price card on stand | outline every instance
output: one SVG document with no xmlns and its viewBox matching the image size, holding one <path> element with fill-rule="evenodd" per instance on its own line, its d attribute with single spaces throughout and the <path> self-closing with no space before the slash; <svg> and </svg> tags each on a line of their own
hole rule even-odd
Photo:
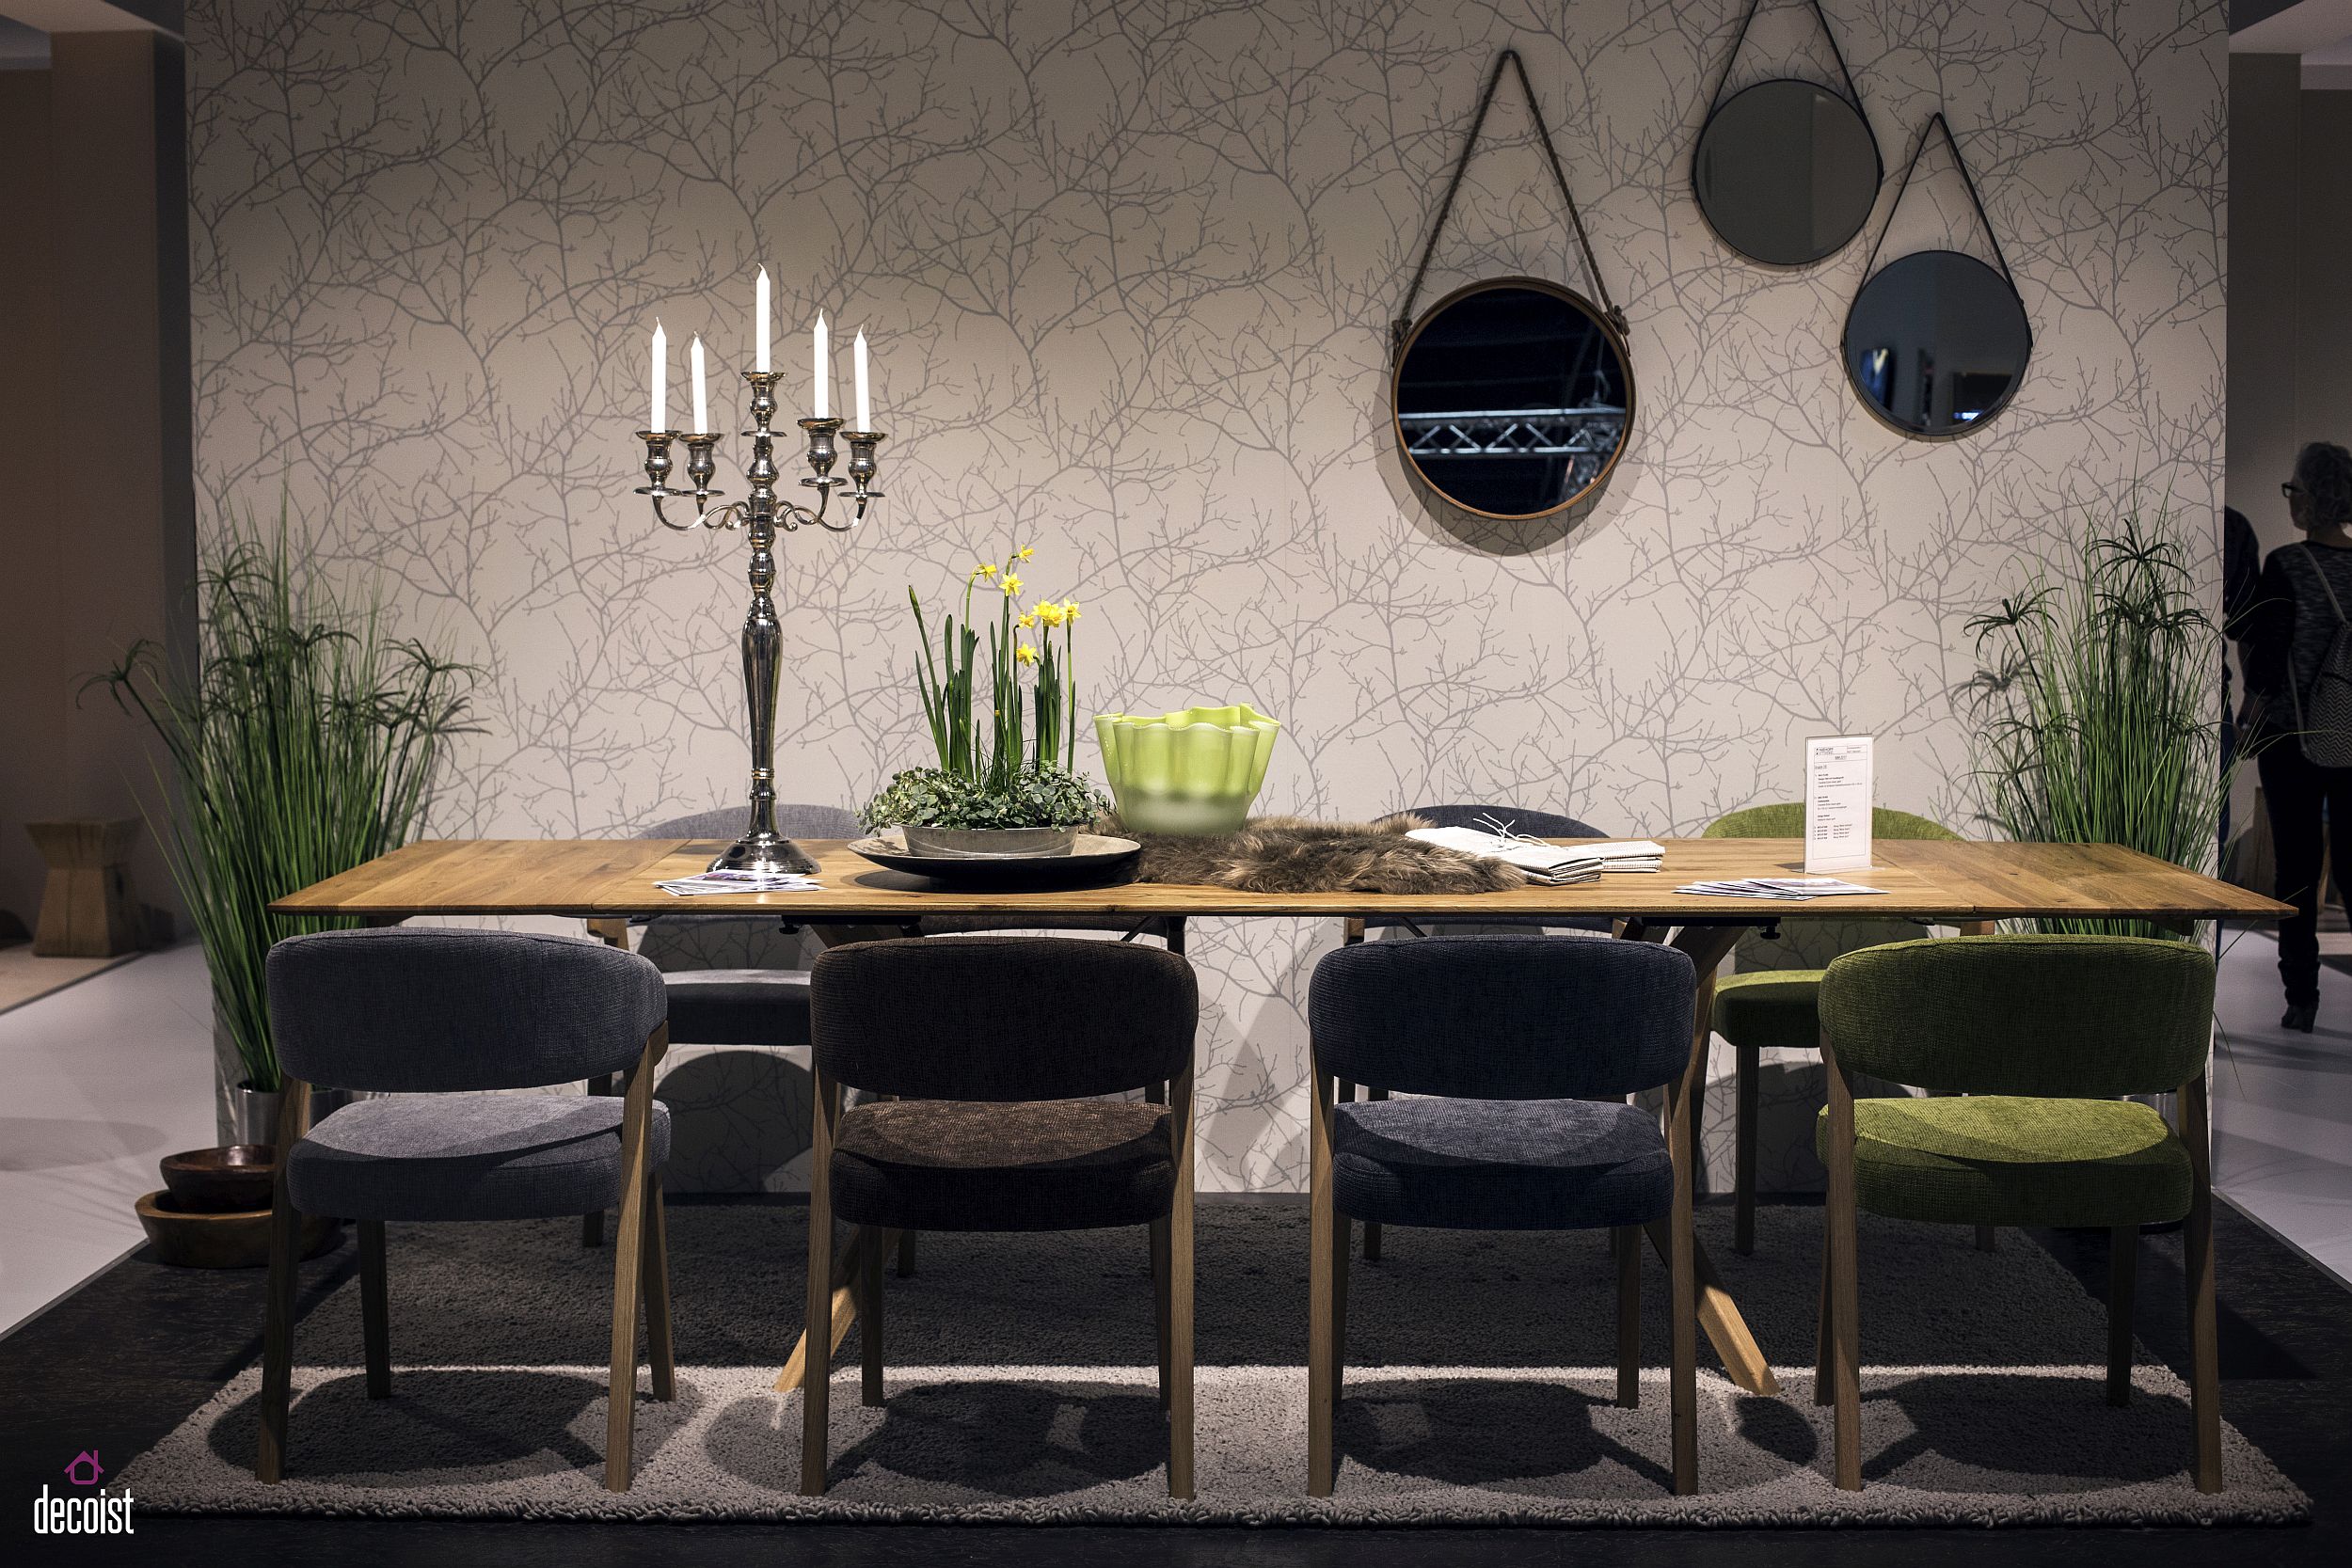
<svg viewBox="0 0 2352 1568">
<path fill-rule="evenodd" d="M 1805 772 L 1804 870 L 1812 875 L 1869 868 L 1873 859 L 1873 738 L 1868 736 L 1813 737 L 1806 741 Z"/>
</svg>

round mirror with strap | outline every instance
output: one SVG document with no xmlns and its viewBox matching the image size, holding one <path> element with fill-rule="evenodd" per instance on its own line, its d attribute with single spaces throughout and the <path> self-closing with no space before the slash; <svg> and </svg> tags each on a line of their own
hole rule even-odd
<svg viewBox="0 0 2352 1568">
<path fill-rule="evenodd" d="M 1845 88 L 1843 96 L 1820 83 L 1783 76 L 1753 83 L 1725 102 L 1724 96 L 1761 0 L 1751 0 L 1710 103 L 1708 117 L 1693 150 L 1692 185 L 1700 209 L 1719 239 L 1753 261 L 1796 267 L 1820 261 L 1843 248 L 1866 225 L 1883 180 L 1883 164 L 1854 80 L 1819 0 L 1809 0 Z"/>
</svg>

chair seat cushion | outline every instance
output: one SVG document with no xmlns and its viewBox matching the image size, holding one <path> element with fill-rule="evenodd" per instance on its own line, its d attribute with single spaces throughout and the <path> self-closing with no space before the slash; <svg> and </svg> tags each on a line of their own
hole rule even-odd
<svg viewBox="0 0 2352 1568">
<path fill-rule="evenodd" d="M 1672 1202 L 1671 1162 L 1655 1116 L 1618 1101 L 1418 1099 L 1343 1103 L 1336 1105 L 1334 1190 L 1338 1210 L 1356 1219 L 1400 1225 L 1487 1229 L 1565 1229 L 1633 1225 L 1667 1215 Z"/>
<path fill-rule="evenodd" d="M 615 1206 L 621 1194 L 621 1097 L 548 1094 L 418 1095 L 361 1101 L 333 1112 L 295 1146 L 287 1175 L 294 1207 L 305 1213 L 378 1220 L 494 1220 L 581 1214 Z M 668 1109 L 658 1101 L 652 1102 L 650 1160 L 657 1170 L 667 1157 L 670 1136 Z"/>
<path fill-rule="evenodd" d="M 1939 1223 L 2099 1227 L 2180 1220 L 2188 1211 L 2193 1176 L 2188 1150 L 2152 1107 L 2136 1101 L 1975 1096 L 1859 1101 L 1855 1101 L 1857 1199 L 1860 1208 L 1892 1217 Z M 1818 1146 L 1827 1158 L 1827 1112 L 1818 1122 Z"/>
<path fill-rule="evenodd" d="M 1758 1050 L 1771 1049 L 1818 1050 L 1820 1034 L 1818 1001 L 1822 971 L 1808 969 L 1751 971 L 1717 980 L 1711 1015 L 1713 1031 L 1737 1047 Z"/>
<path fill-rule="evenodd" d="M 830 1169 L 834 1213 L 849 1223 L 941 1231 L 1052 1231 L 1143 1224 L 1169 1213 L 1175 1183 L 1167 1107 L 1136 1101 L 1074 1101 L 994 1102 L 898 1101 L 858 1106 L 841 1117 Z"/>
<path fill-rule="evenodd" d="M 669 1010 L 670 1042 L 675 1044 L 806 1046 L 811 1042 L 809 976 L 806 971 L 757 969 L 668 971 L 663 977 Z"/>
</svg>

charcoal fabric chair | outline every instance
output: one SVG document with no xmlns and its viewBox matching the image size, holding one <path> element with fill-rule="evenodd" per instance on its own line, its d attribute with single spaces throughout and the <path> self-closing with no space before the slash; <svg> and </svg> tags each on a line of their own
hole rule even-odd
<svg viewBox="0 0 2352 1568">
<path fill-rule="evenodd" d="M 1754 1252 L 1761 1052 L 1768 1049 L 1812 1052 L 1819 1039 L 1817 1003 L 1823 966 L 1840 954 L 1881 943 L 1922 939 L 1930 934 L 1925 927 L 1903 921 L 1788 921 L 1772 939 L 1751 930 L 1735 947 L 1735 974 L 1716 980 L 1710 1025 L 1732 1047 L 1735 1061 L 1734 1250 L 1744 1255 Z M 1721 817 L 1702 831 L 1706 838 L 1803 839 L 1804 812 L 1801 801 L 1750 807 Z M 1959 835 L 1929 818 L 1887 808 L 1873 810 L 1874 839 L 1958 841 Z M 1983 1231 L 1978 1243 L 1988 1251 L 1993 1245 L 1991 1231 Z M 1990 931 L 1989 926 L 1962 927 L 1968 932 Z"/>
<path fill-rule="evenodd" d="M 1334 1432 L 1344 1361 L 1347 1266 L 1344 1220 L 1447 1228 L 1611 1231 L 1618 1275 L 1618 1403 L 1630 1408 L 1639 1398 L 1639 1245 L 1643 1227 L 1666 1225 L 1672 1285 L 1672 1412 L 1675 1491 L 1696 1487 L 1695 1308 L 1689 1120 L 1681 1087 L 1692 1057 L 1696 979 L 1688 955 L 1665 945 L 1500 934 L 1345 946 L 1323 958 L 1311 981 L 1309 1005 L 1314 1094 L 1311 1135 L 1309 1493 L 1328 1497 L 1337 1475 Z M 1624 1101 L 1626 1095 L 1667 1084 L 1672 1145 L 1654 1116 Z M 1421 1098 L 1338 1102 L 1333 1085 L 1340 1077 Z"/>
<path fill-rule="evenodd" d="M 1566 816 L 1512 806 L 1452 804 L 1411 807 L 1409 813 L 1435 827 L 1469 827 L 1487 830 L 1496 822 L 1530 837 L 1552 839 L 1580 838 L 1597 839 L 1610 836 L 1595 827 Z M 1370 932 L 1401 933 L 1415 937 L 1460 932 L 1462 924 L 1430 920 L 1417 921 L 1399 915 L 1348 918 L 1343 925 L 1343 942 L 1350 945 L 1365 941 Z M 1572 930 L 1610 933 L 1614 924 L 1607 917 L 1559 916 L 1538 917 L 1502 915 L 1474 923 L 1473 930 L 1520 927 L 1534 930 Z M 1363 1257 L 1368 1263 L 1378 1263 L 1383 1252 L 1383 1234 L 1377 1223 L 1364 1227 Z M 1341 1081 L 1335 1090 L 1339 1101 L 1353 1101 L 1357 1085 Z M 1373 1087 L 1368 1092 L 1372 1101 L 1386 1099 L 1386 1089 Z"/>
<path fill-rule="evenodd" d="M 812 972 L 815 1096 L 803 1380 L 803 1493 L 826 1489 L 834 1219 L 858 1227 L 851 1251 L 866 1405 L 883 1404 L 882 1259 L 900 1230 L 1016 1232 L 1148 1227 L 1159 1339 L 1160 1389 L 1169 1426 L 1169 1495 L 1192 1496 L 1192 1245 L 1196 981 L 1185 958 L 1155 947 L 1040 937 L 955 936 L 846 944 L 820 955 Z M 1168 1085 L 1168 1104 L 1108 1098 L 1156 1084 Z M 843 1111 L 845 1086 L 887 1098 Z"/>
<path fill-rule="evenodd" d="M 1856 1211 L 1934 1224 L 2107 1227 L 2111 1241 L 2107 1399 L 2128 1402 L 2133 1354 L 2132 1297 L 2141 1225 L 2186 1220 L 2185 1259 L 2191 1333 L 2195 1485 L 2205 1493 L 2222 1490 L 2206 1079 L 2216 975 L 2213 955 L 2186 942 L 2131 938 L 2010 935 L 1964 937 L 1876 947 L 1832 960 L 1820 983 L 1820 1012 L 1830 1091 L 1818 1139 L 1830 1173 L 1815 1402 L 1836 1404 L 1835 1483 L 1860 1489 Z M 1855 1100 L 1851 1075 L 1860 1071 L 1957 1097 Z M 2177 1090 L 2178 1130 L 2146 1104 L 2118 1097 Z"/>
<path fill-rule="evenodd" d="M 307 934 L 279 941 L 265 960 L 270 1016 L 284 1082 L 267 1287 L 258 1480 L 275 1483 L 282 1473 L 290 1387 L 297 1234 L 302 1214 L 334 1215 L 358 1221 L 368 1397 L 389 1397 L 390 1371 L 385 1222 L 554 1218 L 619 1206 L 605 1474 L 607 1488 L 626 1492 L 630 1482 L 640 1290 L 644 1295 L 655 1399 L 672 1399 L 675 1386 L 660 1168 L 669 1150 L 669 1114 L 653 1097 L 654 1071 L 666 1043 L 661 976 L 646 959 L 578 939 L 514 933 L 394 928 Z M 628 1069 L 631 1078 L 624 1098 L 479 1092 L 546 1087 Z M 396 1096 L 352 1102 L 308 1127 L 310 1083 Z"/>
</svg>

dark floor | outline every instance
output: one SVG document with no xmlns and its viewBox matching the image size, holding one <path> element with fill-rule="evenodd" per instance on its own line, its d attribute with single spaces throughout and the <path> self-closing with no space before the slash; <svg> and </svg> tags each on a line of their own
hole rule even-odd
<svg viewBox="0 0 2352 1568">
<path fill-rule="evenodd" d="M 310 1563 L 337 1557 L 358 1563 L 455 1565 L 739 1564 L 981 1564 L 1043 1568 L 1120 1560 L 1122 1568 L 1206 1563 L 1385 1568 L 1475 1561 L 1484 1568 L 1607 1559 L 1611 1564 L 1719 1563 L 1931 1568 L 1952 1562 L 2088 1565 L 2126 1560 L 2136 1568 L 2344 1562 L 2352 1552 L 2352 1293 L 2224 1204 L 2218 1229 L 2225 1414 L 2316 1501 L 2310 1528 L 2201 1530 L 1612 1531 L 1604 1543 L 1587 1531 L 1073 1528 L 411 1523 L 383 1521 L 136 1517 L 134 1536 L 66 1541 L 30 1535 L 29 1504 L 80 1450 L 95 1448 L 109 1467 L 144 1450 L 258 1353 L 261 1275 L 170 1270 L 136 1254 L 0 1341 L 0 1457 L 16 1538 L 32 1547 L 31 1562 Z M 2140 1336 L 2152 1351 L 2185 1372 L 2180 1272 L 2167 1248 L 2145 1250 L 2138 1297 Z M 2036 1233 L 2098 1295 L 2106 1289 L 2106 1234 Z M 355 1267 L 349 1242 L 305 1271 L 305 1309 Z"/>
</svg>

